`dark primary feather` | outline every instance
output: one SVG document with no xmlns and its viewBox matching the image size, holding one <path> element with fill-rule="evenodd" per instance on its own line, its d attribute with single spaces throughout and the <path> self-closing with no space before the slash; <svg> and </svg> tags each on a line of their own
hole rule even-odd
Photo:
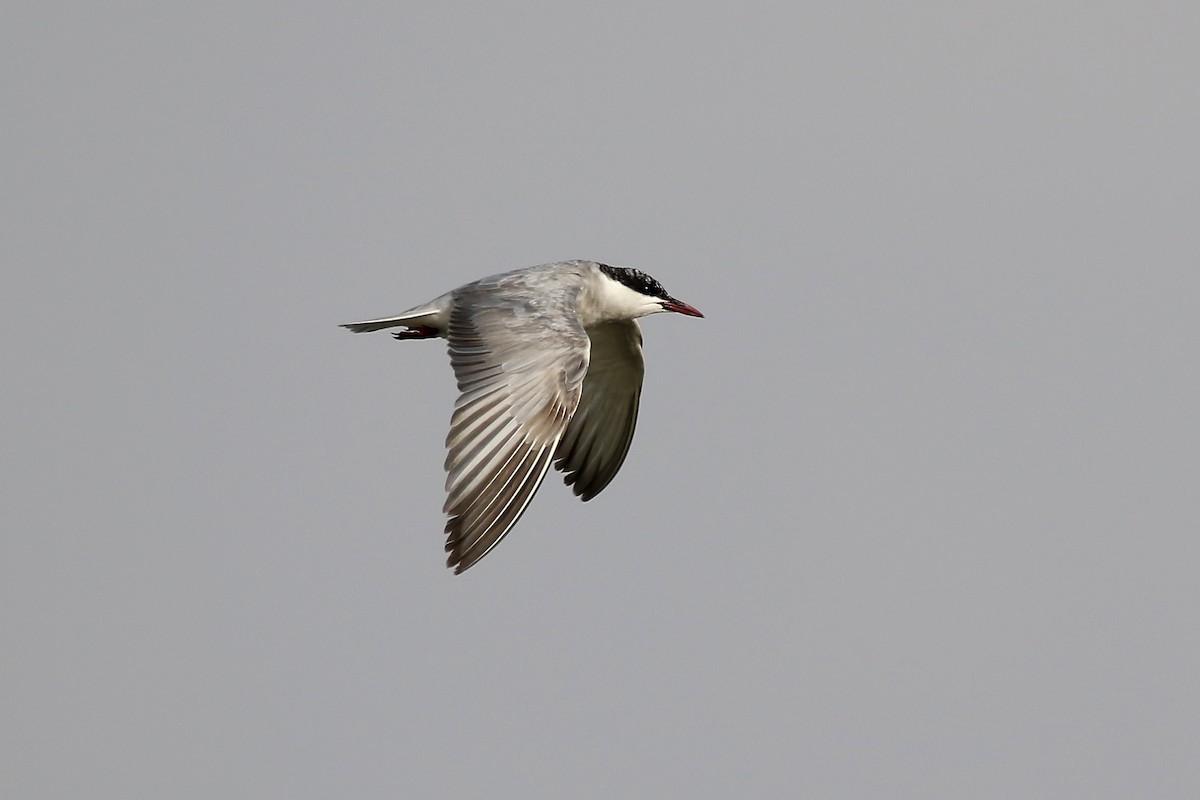
<svg viewBox="0 0 1200 800">
<path fill-rule="evenodd" d="M 590 362 L 583 386 L 581 400 L 555 453 L 555 467 L 565 473 L 564 482 L 585 501 L 592 499 L 608 485 L 623 464 L 634 434 L 644 370 L 640 329 L 635 321 L 622 321 L 595 326 L 587 331 L 592 342 Z"/>
</svg>

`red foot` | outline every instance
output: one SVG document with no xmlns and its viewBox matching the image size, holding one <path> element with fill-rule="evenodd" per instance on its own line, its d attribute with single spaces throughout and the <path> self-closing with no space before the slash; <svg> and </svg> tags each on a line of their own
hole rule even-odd
<svg viewBox="0 0 1200 800">
<path fill-rule="evenodd" d="M 415 326 L 403 331 L 391 333 L 396 340 L 436 338 L 439 334 L 437 329 L 429 326 Z"/>
</svg>

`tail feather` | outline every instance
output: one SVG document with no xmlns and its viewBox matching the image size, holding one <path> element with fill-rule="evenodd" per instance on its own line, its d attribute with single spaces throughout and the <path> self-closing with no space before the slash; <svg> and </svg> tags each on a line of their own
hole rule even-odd
<svg viewBox="0 0 1200 800">
<path fill-rule="evenodd" d="M 396 334 L 397 338 L 429 338 L 442 335 L 448 324 L 450 311 L 453 305 L 453 292 L 443 295 L 425 304 L 411 308 L 398 315 L 344 324 L 340 326 L 356 333 L 371 332 L 401 326 L 411 329 L 417 333 L 404 332 Z"/>
<path fill-rule="evenodd" d="M 370 332 L 402 326 L 423 331 L 422 336 L 416 338 L 438 335 L 444 328 L 447 322 L 450 295 L 446 294 L 427 304 L 413 308 L 399 315 L 345 324 L 340 326 L 356 333 Z"/>
<path fill-rule="evenodd" d="M 404 326 L 415 327 L 421 324 L 417 321 L 427 314 L 408 314 L 403 316 L 376 319 L 339 325 L 355 333 L 371 332 L 393 327 Z"/>
</svg>

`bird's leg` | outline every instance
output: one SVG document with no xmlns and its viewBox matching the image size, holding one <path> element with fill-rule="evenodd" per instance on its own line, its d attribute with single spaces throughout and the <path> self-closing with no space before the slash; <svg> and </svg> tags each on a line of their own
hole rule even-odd
<svg viewBox="0 0 1200 800">
<path fill-rule="evenodd" d="M 398 332 L 391 333 L 396 340 L 436 338 L 439 334 L 438 329 L 428 326 L 420 325 Z"/>
</svg>

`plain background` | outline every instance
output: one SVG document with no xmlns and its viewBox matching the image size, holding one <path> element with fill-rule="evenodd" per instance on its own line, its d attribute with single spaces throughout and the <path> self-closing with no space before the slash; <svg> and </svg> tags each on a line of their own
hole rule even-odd
<svg viewBox="0 0 1200 800">
<path fill-rule="evenodd" d="M 650 797 L 1194 798 L 1200 795 L 1200 345 L 1200 13 L 1194 3 L 437 3 L 14 3 L 3 12 L 2 330 L 4 499 L 0 513 L 0 792 L 5 798 Z M 646 319 L 647 375 L 639 431 L 622 474 L 594 503 L 578 504 L 554 474 L 508 540 L 461 578 L 442 567 L 442 444 L 454 392 L 443 344 L 347 334 L 335 324 L 399 311 L 484 274 L 575 256 L 641 267 L 708 316 Z"/>
</svg>

